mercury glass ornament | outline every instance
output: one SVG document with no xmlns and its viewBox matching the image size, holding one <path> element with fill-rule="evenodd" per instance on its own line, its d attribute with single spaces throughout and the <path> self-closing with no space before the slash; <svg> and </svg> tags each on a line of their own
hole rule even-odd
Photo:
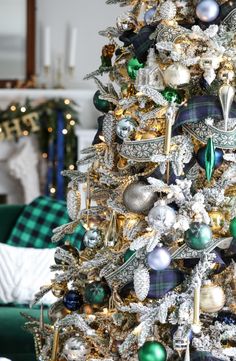
<svg viewBox="0 0 236 361">
<path fill-rule="evenodd" d="M 126 208 L 131 212 L 137 213 L 140 214 L 147 214 L 148 212 L 153 206 L 157 199 L 157 194 L 150 190 L 146 189 L 147 185 L 148 184 L 142 181 L 137 181 L 127 186 L 123 194 L 123 202 Z"/>
<path fill-rule="evenodd" d="M 138 72 L 139 69 L 144 68 L 144 64 L 139 62 L 139 60 L 135 57 L 134 57 L 130 59 L 127 64 L 127 69 L 128 75 L 129 75 L 131 79 L 135 80 L 137 76 Z"/>
<path fill-rule="evenodd" d="M 204 312 L 210 313 L 214 313 L 217 312 L 223 308 L 226 301 L 226 298 L 223 290 L 220 286 L 216 285 L 209 281 L 201 287 L 200 294 L 200 309 Z"/>
<path fill-rule="evenodd" d="M 171 262 L 171 257 L 169 252 L 167 248 L 163 247 L 157 246 L 154 250 L 148 253 L 147 258 L 148 265 L 154 270 L 159 271 L 166 269 L 170 264 Z"/>
<path fill-rule="evenodd" d="M 108 299 L 110 295 L 110 290 L 107 284 L 103 282 L 97 281 L 90 283 L 85 287 L 84 296 L 86 302 L 90 304 L 100 305 L 105 303 Z"/>
<path fill-rule="evenodd" d="M 78 291 L 74 290 L 70 290 L 64 295 L 63 299 L 63 303 L 66 308 L 71 311 L 75 311 L 80 309 L 80 308 L 83 304 L 83 298 L 81 294 Z"/>
<path fill-rule="evenodd" d="M 190 72 L 188 68 L 184 65 L 180 63 L 176 62 L 169 66 L 164 72 L 164 80 L 166 84 L 167 85 L 173 88 L 176 88 L 184 85 L 189 83 L 190 79 Z"/>
<path fill-rule="evenodd" d="M 86 344 L 83 339 L 78 336 L 74 336 L 66 340 L 64 344 L 62 354 L 66 359 L 68 361 L 84 361 L 87 359 L 87 355 L 90 353 L 90 349 Z"/>
<path fill-rule="evenodd" d="M 167 357 L 167 353 L 165 347 L 160 343 L 156 341 L 146 341 L 143 345 L 138 351 L 138 357 L 139 361 L 166 361 Z"/>
<path fill-rule="evenodd" d="M 196 14 L 199 19 L 204 22 L 211 22 L 215 20 L 219 15 L 220 11 L 220 7 L 216 0 L 201 0 L 197 6 L 196 9 Z"/>
<path fill-rule="evenodd" d="M 193 249 L 198 250 L 203 250 L 209 246 L 212 242 L 212 232 L 210 228 L 207 224 L 198 222 L 194 222 L 192 223 L 191 223 L 189 228 L 185 233 L 185 241 L 188 246 Z"/>
<path fill-rule="evenodd" d="M 133 134 L 137 127 L 137 123 L 134 119 L 130 117 L 125 117 L 127 118 L 123 118 L 117 123 L 116 128 L 116 133 L 120 139 L 124 139 L 128 138 Z"/>
<path fill-rule="evenodd" d="M 102 234 L 100 230 L 96 229 L 89 229 L 85 234 L 83 240 L 83 244 L 84 242 L 85 247 L 91 248 L 95 248 L 100 242 L 101 244 L 102 238 Z"/>
<path fill-rule="evenodd" d="M 149 25 L 150 24 L 153 22 L 155 14 L 156 14 L 157 7 L 155 6 L 151 8 L 145 12 L 144 16 L 144 20 L 145 24 Z"/>
<path fill-rule="evenodd" d="M 170 229 L 175 223 L 176 219 L 176 215 L 174 210 L 170 207 L 164 203 L 160 203 L 160 204 L 151 209 L 148 215 L 148 222 L 151 227 L 155 229 L 159 229 L 159 230 L 164 228 L 166 230 Z"/>
</svg>

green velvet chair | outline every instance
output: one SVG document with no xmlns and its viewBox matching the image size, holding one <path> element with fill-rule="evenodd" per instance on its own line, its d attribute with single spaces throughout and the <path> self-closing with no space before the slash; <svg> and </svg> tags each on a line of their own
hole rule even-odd
<svg viewBox="0 0 236 361">
<path fill-rule="evenodd" d="M 32 335 L 24 330 L 23 328 L 25 320 L 20 314 L 20 312 L 24 312 L 39 318 L 40 311 L 38 309 L 30 310 L 26 305 L 26 307 L 14 305 L 6 305 L 0 304 L 0 357 L 6 357 L 13 361 L 35 361 L 34 344 Z M 17 219 L 25 206 L 5 205 L 0 205 L 0 242 L 5 244 L 15 224 Z"/>
</svg>

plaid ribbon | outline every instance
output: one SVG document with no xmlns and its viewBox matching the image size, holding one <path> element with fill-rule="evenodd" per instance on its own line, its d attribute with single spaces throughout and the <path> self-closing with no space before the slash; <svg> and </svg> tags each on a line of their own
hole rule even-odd
<svg viewBox="0 0 236 361">
<path fill-rule="evenodd" d="M 197 351 L 192 353 L 191 354 L 191 361 L 221 361 L 221 359 L 217 358 L 216 358 L 213 356 L 208 352 Z"/>
<path fill-rule="evenodd" d="M 132 44 L 133 46 L 135 55 L 139 62 L 145 62 L 147 58 L 148 51 L 153 44 L 154 42 L 155 41 L 150 39 L 150 35 L 156 30 L 156 26 L 151 25 L 147 25 L 143 27 L 142 27 L 138 33 L 137 34 L 132 31 L 127 31 L 122 34 L 119 39 L 123 42 L 124 42 L 124 46 L 128 46 Z"/>
<path fill-rule="evenodd" d="M 180 271 L 176 269 L 168 268 L 167 269 L 160 271 L 156 271 L 152 270 L 149 272 L 150 276 L 150 287 L 148 295 L 148 298 L 154 298 L 154 299 L 162 297 L 168 292 L 170 291 L 180 284 L 184 281 L 184 274 Z"/>
<path fill-rule="evenodd" d="M 180 108 L 176 116 L 176 120 L 173 129 L 176 130 L 181 126 L 187 123 L 196 123 L 210 117 L 216 120 L 222 120 L 223 118 L 222 110 L 221 106 L 220 101 L 217 96 L 196 96 L 191 98 L 188 102 L 187 106 L 185 105 Z M 236 103 L 233 102 L 230 113 L 230 118 L 236 118 Z"/>
<path fill-rule="evenodd" d="M 23 247 L 44 248 L 53 248 L 59 245 L 51 242 L 52 230 L 57 227 L 70 222 L 69 218 L 67 214 L 66 202 L 62 201 L 54 200 L 48 197 L 40 196 L 31 203 L 25 207 L 18 219 L 16 224 L 12 231 L 11 235 L 6 243 L 13 246 Z M 85 233 L 85 229 L 80 224 L 73 234 L 66 237 L 71 243 L 79 249 L 81 249 L 83 237 Z M 63 240 L 59 243 L 62 244 Z"/>
</svg>

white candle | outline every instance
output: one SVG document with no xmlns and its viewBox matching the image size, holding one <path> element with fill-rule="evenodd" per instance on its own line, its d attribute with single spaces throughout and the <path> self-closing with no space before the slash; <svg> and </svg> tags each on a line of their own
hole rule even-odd
<svg viewBox="0 0 236 361">
<path fill-rule="evenodd" d="M 50 27 L 47 26 L 44 31 L 44 67 L 49 68 L 51 64 L 51 31 Z"/>
<path fill-rule="evenodd" d="M 77 36 L 77 28 L 73 28 L 71 29 L 70 40 L 69 58 L 69 68 L 74 68 L 76 63 L 76 54 Z"/>
</svg>

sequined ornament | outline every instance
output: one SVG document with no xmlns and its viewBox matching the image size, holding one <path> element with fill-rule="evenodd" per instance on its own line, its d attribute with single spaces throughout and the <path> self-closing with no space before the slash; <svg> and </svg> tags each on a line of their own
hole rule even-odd
<svg viewBox="0 0 236 361">
<path fill-rule="evenodd" d="M 213 208 L 212 210 L 208 212 L 208 214 L 211 220 L 211 224 L 210 224 L 212 232 L 217 235 L 218 234 L 220 234 L 224 225 L 225 221 L 225 216 L 221 211 L 216 208 Z"/>
<path fill-rule="evenodd" d="M 84 293 L 84 297 L 86 302 L 90 304 L 100 305 L 105 303 L 108 299 L 110 295 L 110 290 L 108 286 L 108 285 L 103 282 L 97 281 L 96 281 L 86 285 Z"/>
<path fill-rule="evenodd" d="M 114 104 L 106 100 L 100 98 L 101 93 L 98 89 L 98 91 L 96 91 L 93 97 L 93 103 L 96 109 L 102 112 L 106 113 L 115 108 Z"/>
<path fill-rule="evenodd" d="M 220 7 L 216 0 L 201 0 L 198 4 L 196 8 L 196 14 L 199 19 L 204 22 L 211 22 L 215 20 L 219 15 L 220 11 Z"/>
<path fill-rule="evenodd" d="M 212 242 L 212 232 L 210 228 L 207 224 L 198 222 L 193 222 L 192 224 L 191 222 L 189 229 L 185 232 L 185 236 L 184 236 L 186 244 L 191 248 L 197 250 L 203 250 L 209 246 Z"/>
<path fill-rule="evenodd" d="M 123 202 L 126 208 L 131 212 L 141 214 L 147 214 L 148 212 L 153 206 L 157 199 L 157 194 L 150 190 L 146 189 L 148 184 L 143 181 L 136 181 L 127 186 L 123 194 Z"/>
<path fill-rule="evenodd" d="M 212 283 L 212 282 L 209 281 L 201 287 L 200 294 L 200 308 L 202 312 L 210 313 L 214 313 L 220 311 L 224 306 L 226 299 L 223 289 L 219 286 Z"/>
<path fill-rule="evenodd" d="M 78 219 L 79 214 L 81 205 L 81 195 L 79 191 L 74 189 L 70 189 L 67 194 L 67 211 L 70 218 L 70 219 L 74 220 Z"/>
<path fill-rule="evenodd" d="M 171 262 L 171 257 L 169 252 L 167 248 L 163 247 L 157 246 L 154 250 L 148 253 L 147 258 L 148 265 L 154 270 L 159 271 L 166 269 L 170 264 Z"/>
<path fill-rule="evenodd" d="M 177 11 L 177 10 L 176 6 L 173 1 L 169 0 L 165 1 L 160 5 L 160 6 L 159 10 L 160 18 L 164 20 L 171 20 L 175 18 Z"/>
<path fill-rule="evenodd" d="M 166 100 L 170 103 L 176 103 L 180 104 L 182 101 L 183 100 L 181 95 L 180 94 L 177 90 L 170 87 L 166 87 L 161 93 Z"/>
<path fill-rule="evenodd" d="M 144 20 L 145 24 L 149 25 L 150 24 L 153 22 L 156 14 L 157 7 L 155 6 L 151 8 L 146 11 L 144 15 Z"/>
<path fill-rule="evenodd" d="M 230 222 L 230 233 L 233 238 L 236 238 L 236 217 L 234 217 Z"/>
<path fill-rule="evenodd" d="M 90 353 L 90 349 L 88 346 L 81 337 L 78 336 L 74 336 L 66 340 L 63 347 L 62 354 L 66 359 L 68 361 L 76 361 L 81 360 L 79 361 L 84 361 L 87 359 L 87 355 Z"/>
<path fill-rule="evenodd" d="M 60 256 L 61 250 L 63 250 L 67 252 L 76 260 L 80 259 L 79 258 L 79 252 L 76 248 L 71 245 L 67 243 L 63 245 L 56 248 L 54 256 L 54 260 L 56 264 L 69 264 L 71 261 L 64 259 L 62 260 Z"/>
<path fill-rule="evenodd" d="M 123 118 L 117 123 L 116 128 L 116 133 L 120 139 L 124 139 L 128 138 L 133 134 L 136 129 L 138 125 L 136 121 L 132 118 L 130 117 L 127 117 Z"/>
<path fill-rule="evenodd" d="M 64 296 L 64 294 L 68 291 L 67 286 L 67 282 L 61 282 L 59 283 L 55 283 L 52 288 L 52 292 L 54 296 L 59 298 Z"/>
<path fill-rule="evenodd" d="M 50 306 L 48 310 L 48 317 L 50 321 L 50 322 L 54 323 L 58 320 L 62 319 L 63 318 L 71 312 L 64 306 L 64 305 L 61 299 Z"/>
<path fill-rule="evenodd" d="M 78 291 L 74 290 L 70 290 L 64 295 L 63 299 L 63 303 L 66 308 L 71 311 L 75 311 L 80 309 L 83 304 L 83 298 L 81 294 Z"/>
<path fill-rule="evenodd" d="M 90 248 L 94 248 L 101 243 L 102 239 L 102 234 L 100 230 L 96 229 L 89 229 L 85 234 L 83 240 L 84 246 Z"/>
<path fill-rule="evenodd" d="M 162 204 L 162 202 L 159 204 L 151 209 L 148 215 L 148 222 L 150 226 L 154 229 L 158 230 L 163 229 L 168 230 L 175 224 L 176 220 L 176 215 L 174 210 L 163 202 Z"/>
<path fill-rule="evenodd" d="M 119 31 L 122 32 L 130 30 L 134 30 L 137 27 L 138 23 L 136 16 L 132 13 L 131 12 L 127 12 L 117 17 L 116 21 L 116 25 Z"/>
<path fill-rule="evenodd" d="M 128 74 L 132 80 L 135 80 L 137 76 L 138 72 L 139 69 L 144 68 L 144 64 L 140 62 L 139 61 L 136 57 L 134 57 L 130 59 L 127 64 L 127 70 Z"/>
<path fill-rule="evenodd" d="M 139 361 L 166 361 L 167 359 L 167 353 L 165 347 L 160 343 L 156 341 L 146 341 L 142 347 L 138 350 L 138 357 Z"/>
<path fill-rule="evenodd" d="M 220 167 L 223 162 L 223 152 L 220 148 L 215 148 L 214 145 L 212 138 L 209 138 L 206 146 L 199 149 L 196 155 L 196 158 L 200 166 L 204 169 L 205 169 L 206 175 L 207 180 L 210 181 L 213 174 L 214 170 Z"/>
<path fill-rule="evenodd" d="M 176 62 L 169 66 L 164 72 L 163 77 L 164 75 L 164 80 L 166 84 L 174 89 L 189 83 L 190 79 L 190 72 L 188 68 L 184 65 L 180 63 Z"/>
</svg>

